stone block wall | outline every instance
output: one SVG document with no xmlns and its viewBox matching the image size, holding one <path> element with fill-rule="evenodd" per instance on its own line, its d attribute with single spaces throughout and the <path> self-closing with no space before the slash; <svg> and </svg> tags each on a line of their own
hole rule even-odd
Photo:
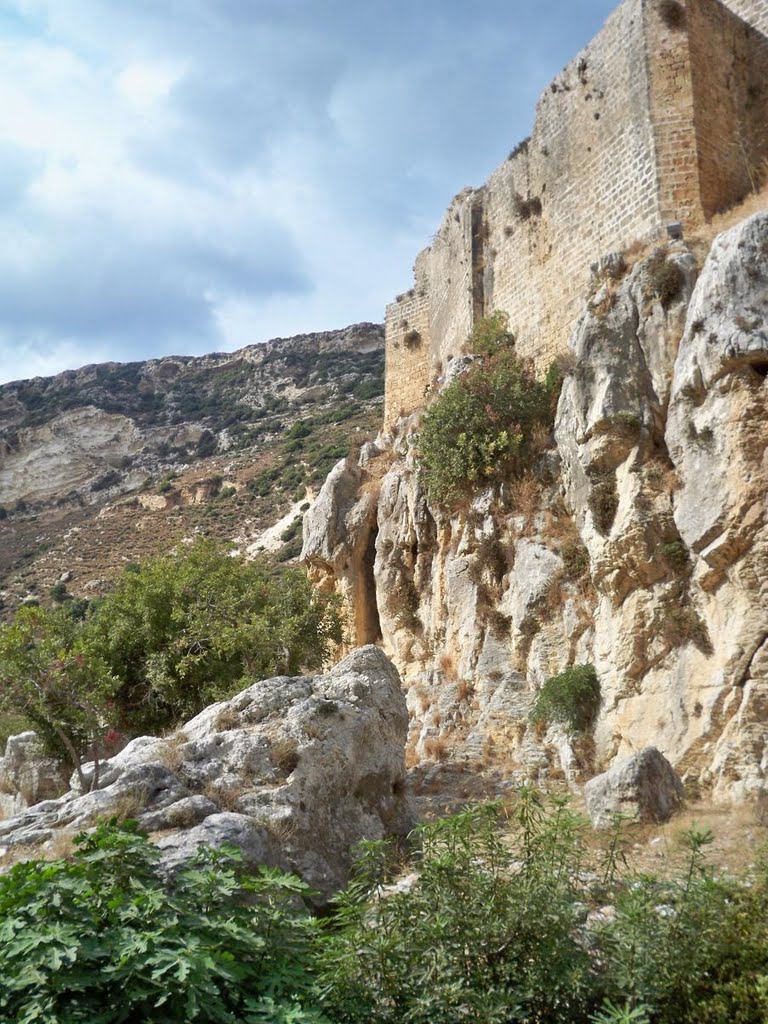
<svg viewBox="0 0 768 1024">
<path fill-rule="evenodd" d="M 543 370 L 565 347 L 589 282 L 591 264 L 607 252 L 663 236 L 665 223 L 679 219 L 688 231 L 745 197 L 768 167 L 768 39 L 755 29 L 768 27 L 768 0 L 681 0 L 678 23 L 663 15 L 660 0 L 623 0 L 596 38 L 564 69 L 538 101 L 532 137 L 519 146 L 481 189 L 466 189 L 454 199 L 431 243 L 416 260 L 414 290 L 386 309 L 387 349 L 385 427 L 422 405 L 430 384 L 451 357 L 459 354 L 476 319 L 498 308 L 508 312 L 519 352 Z M 420 335 L 418 350 L 403 343 L 414 327 Z"/>
<path fill-rule="evenodd" d="M 689 39 L 693 92 L 696 98 L 694 116 L 701 202 L 705 218 L 735 205 L 761 184 L 768 172 L 768 40 L 750 28 L 724 6 L 701 0 L 688 0 Z M 760 5 L 764 23 L 768 17 L 768 0 Z"/>
<path fill-rule="evenodd" d="M 758 30 L 768 37 L 768 0 L 723 0 L 723 5 Z"/>
</svg>

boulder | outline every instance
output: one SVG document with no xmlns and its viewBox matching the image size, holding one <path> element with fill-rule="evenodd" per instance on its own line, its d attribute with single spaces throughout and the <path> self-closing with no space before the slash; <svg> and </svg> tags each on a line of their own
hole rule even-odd
<svg viewBox="0 0 768 1024">
<path fill-rule="evenodd" d="M 619 760 L 606 772 L 595 777 L 585 785 L 584 794 L 588 813 L 594 827 L 604 828 L 610 825 L 613 815 L 620 813 L 640 822 L 662 823 L 670 819 L 681 807 L 684 797 L 683 784 L 669 762 L 655 747 L 648 747 L 635 755 Z"/>
<path fill-rule="evenodd" d="M 405 788 L 404 750 L 409 718 L 397 671 L 379 648 L 368 646 L 355 651 L 324 676 L 266 679 L 224 702 L 209 707 L 169 738 L 139 737 L 102 766 L 98 789 L 84 795 L 73 790 L 56 800 L 46 801 L 0 824 L 0 847 L 31 847 L 50 840 L 58 829 L 79 830 L 114 817 L 134 818 L 157 839 L 170 869 L 195 852 L 200 843 L 240 845 L 249 865 L 263 863 L 298 873 L 325 899 L 346 882 L 357 842 L 408 832 L 413 823 Z M 88 778 L 93 766 L 84 766 Z"/>
<path fill-rule="evenodd" d="M 36 735 L 32 730 L 8 737 L 4 755 L 0 760 L 0 818 L 14 814 L 26 807 L 57 796 L 66 790 L 66 778 L 58 761 L 46 755 Z"/>
</svg>

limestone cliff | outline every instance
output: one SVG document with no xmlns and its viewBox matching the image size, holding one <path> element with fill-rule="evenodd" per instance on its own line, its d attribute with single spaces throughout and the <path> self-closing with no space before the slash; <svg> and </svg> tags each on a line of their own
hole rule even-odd
<svg viewBox="0 0 768 1024">
<path fill-rule="evenodd" d="M 696 260 L 682 242 L 628 267 L 621 258 L 605 259 L 595 270 L 587 304 L 569 342 L 573 360 L 559 400 L 553 436 L 543 448 L 533 474 L 479 495 L 462 514 L 449 515 L 429 502 L 419 475 L 417 416 L 402 421 L 362 452 L 359 462 L 337 464 L 305 522 L 303 557 L 319 585 L 337 587 L 348 601 L 351 643 L 380 641 L 406 681 L 414 756 L 502 760 L 519 776 L 560 773 L 582 778 L 620 757 L 654 744 L 672 761 L 690 784 L 710 788 L 717 799 L 742 799 L 768 788 L 768 212 L 761 212 L 717 238 L 697 278 Z M 593 662 L 600 678 L 602 702 L 593 735 L 576 743 L 558 729 L 534 730 L 527 721 L 531 701 L 544 680 L 568 665 Z"/>
</svg>

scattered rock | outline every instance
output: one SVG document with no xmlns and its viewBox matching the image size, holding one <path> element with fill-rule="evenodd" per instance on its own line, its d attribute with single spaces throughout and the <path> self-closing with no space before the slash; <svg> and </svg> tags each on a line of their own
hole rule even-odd
<svg viewBox="0 0 768 1024">
<path fill-rule="evenodd" d="M 584 794 L 588 813 L 595 828 L 609 827 L 613 815 L 619 813 L 629 816 L 633 821 L 660 823 L 667 821 L 680 809 L 684 796 L 683 785 L 669 762 L 655 747 L 649 747 L 635 755 L 618 761 L 606 772 L 595 777 L 586 784 Z"/>
</svg>

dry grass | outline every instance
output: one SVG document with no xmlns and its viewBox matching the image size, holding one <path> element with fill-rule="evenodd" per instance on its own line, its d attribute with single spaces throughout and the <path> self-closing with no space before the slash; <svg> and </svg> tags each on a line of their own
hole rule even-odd
<svg viewBox="0 0 768 1024">
<path fill-rule="evenodd" d="M 273 742 L 270 752 L 270 758 L 274 766 L 287 777 L 295 770 L 298 765 L 300 757 L 297 742 L 293 737 L 287 736 L 279 738 Z"/>
<path fill-rule="evenodd" d="M 233 707 L 227 706 L 220 711 L 213 722 L 214 731 L 218 732 L 227 731 L 235 728 L 240 725 L 240 715 Z"/>
<path fill-rule="evenodd" d="M 423 744 L 423 750 L 425 757 L 440 762 L 447 759 L 450 751 L 450 744 L 447 738 L 443 736 L 437 736 L 435 737 L 428 737 Z"/>
<path fill-rule="evenodd" d="M 511 508 L 526 520 L 526 527 L 530 527 L 535 516 L 539 510 L 542 490 L 540 481 L 531 473 L 527 473 L 511 481 L 509 488 L 509 499 Z"/>
<path fill-rule="evenodd" d="M 415 690 L 418 701 L 418 705 L 421 712 L 425 714 L 431 705 L 431 699 L 428 693 L 422 689 Z"/>
<path fill-rule="evenodd" d="M 736 807 L 712 805 L 704 800 L 688 805 L 670 821 L 664 824 L 628 824 L 625 829 L 625 846 L 631 870 L 668 876 L 674 872 L 686 858 L 687 854 L 683 841 L 683 834 L 692 827 L 702 831 L 711 830 L 714 841 L 705 848 L 707 860 L 724 872 L 735 875 L 747 875 L 762 853 L 768 849 L 768 828 L 759 821 L 755 808 L 747 805 Z M 595 857 L 599 858 L 609 841 L 606 833 L 588 831 L 585 836 L 586 844 Z"/>
<path fill-rule="evenodd" d="M 108 812 L 99 816 L 98 821 L 103 822 L 115 820 L 120 823 L 130 820 L 134 820 L 146 809 L 149 799 L 149 792 L 146 787 L 137 787 L 136 789 L 123 794 L 109 806 Z"/>
<path fill-rule="evenodd" d="M 178 731 L 165 738 L 163 746 L 154 757 L 155 760 L 163 765 L 171 771 L 178 773 L 182 766 L 183 762 L 183 747 L 188 741 L 186 734 L 182 731 Z"/>
<path fill-rule="evenodd" d="M 0 853 L 0 871 L 8 870 L 14 865 L 24 861 L 33 860 L 52 861 L 71 857 L 75 849 L 74 839 L 77 833 L 65 830 L 59 830 L 50 839 L 44 842 L 26 846 L 16 846 L 6 849 L 4 853 Z"/>
<path fill-rule="evenodd" d="M 475 692 L 474 683 L 470 680 L 466 679 L 462 679 L 457 682 L 456 697 L 456 701 L 459 703 L 473 698 Z"/>
<path fill-rule="evenodd" d="M 530 441 L 532 449 L 538 454 L 550 449 L 554 446 L 552 429 L 544 424 L 539 422 L 534 424 L 530 432 Z"/>
<path fill-rule="evenodd" d="M 451 654 L 445 653 L 439 658 L 439 666 L 441 674 L 448 679 L 455 679 L 457 674 L 455 659 Z"/>
<path fill-rule="evenodd" d="M 237 812 L 240 806 L 239 802 L 247 787 L 241 783 L 233 785 L 222 785 L 217 781 L 207 783 L 203 790 L 203 795 L 217 805 L 222 811 Z"/>
</svg>

